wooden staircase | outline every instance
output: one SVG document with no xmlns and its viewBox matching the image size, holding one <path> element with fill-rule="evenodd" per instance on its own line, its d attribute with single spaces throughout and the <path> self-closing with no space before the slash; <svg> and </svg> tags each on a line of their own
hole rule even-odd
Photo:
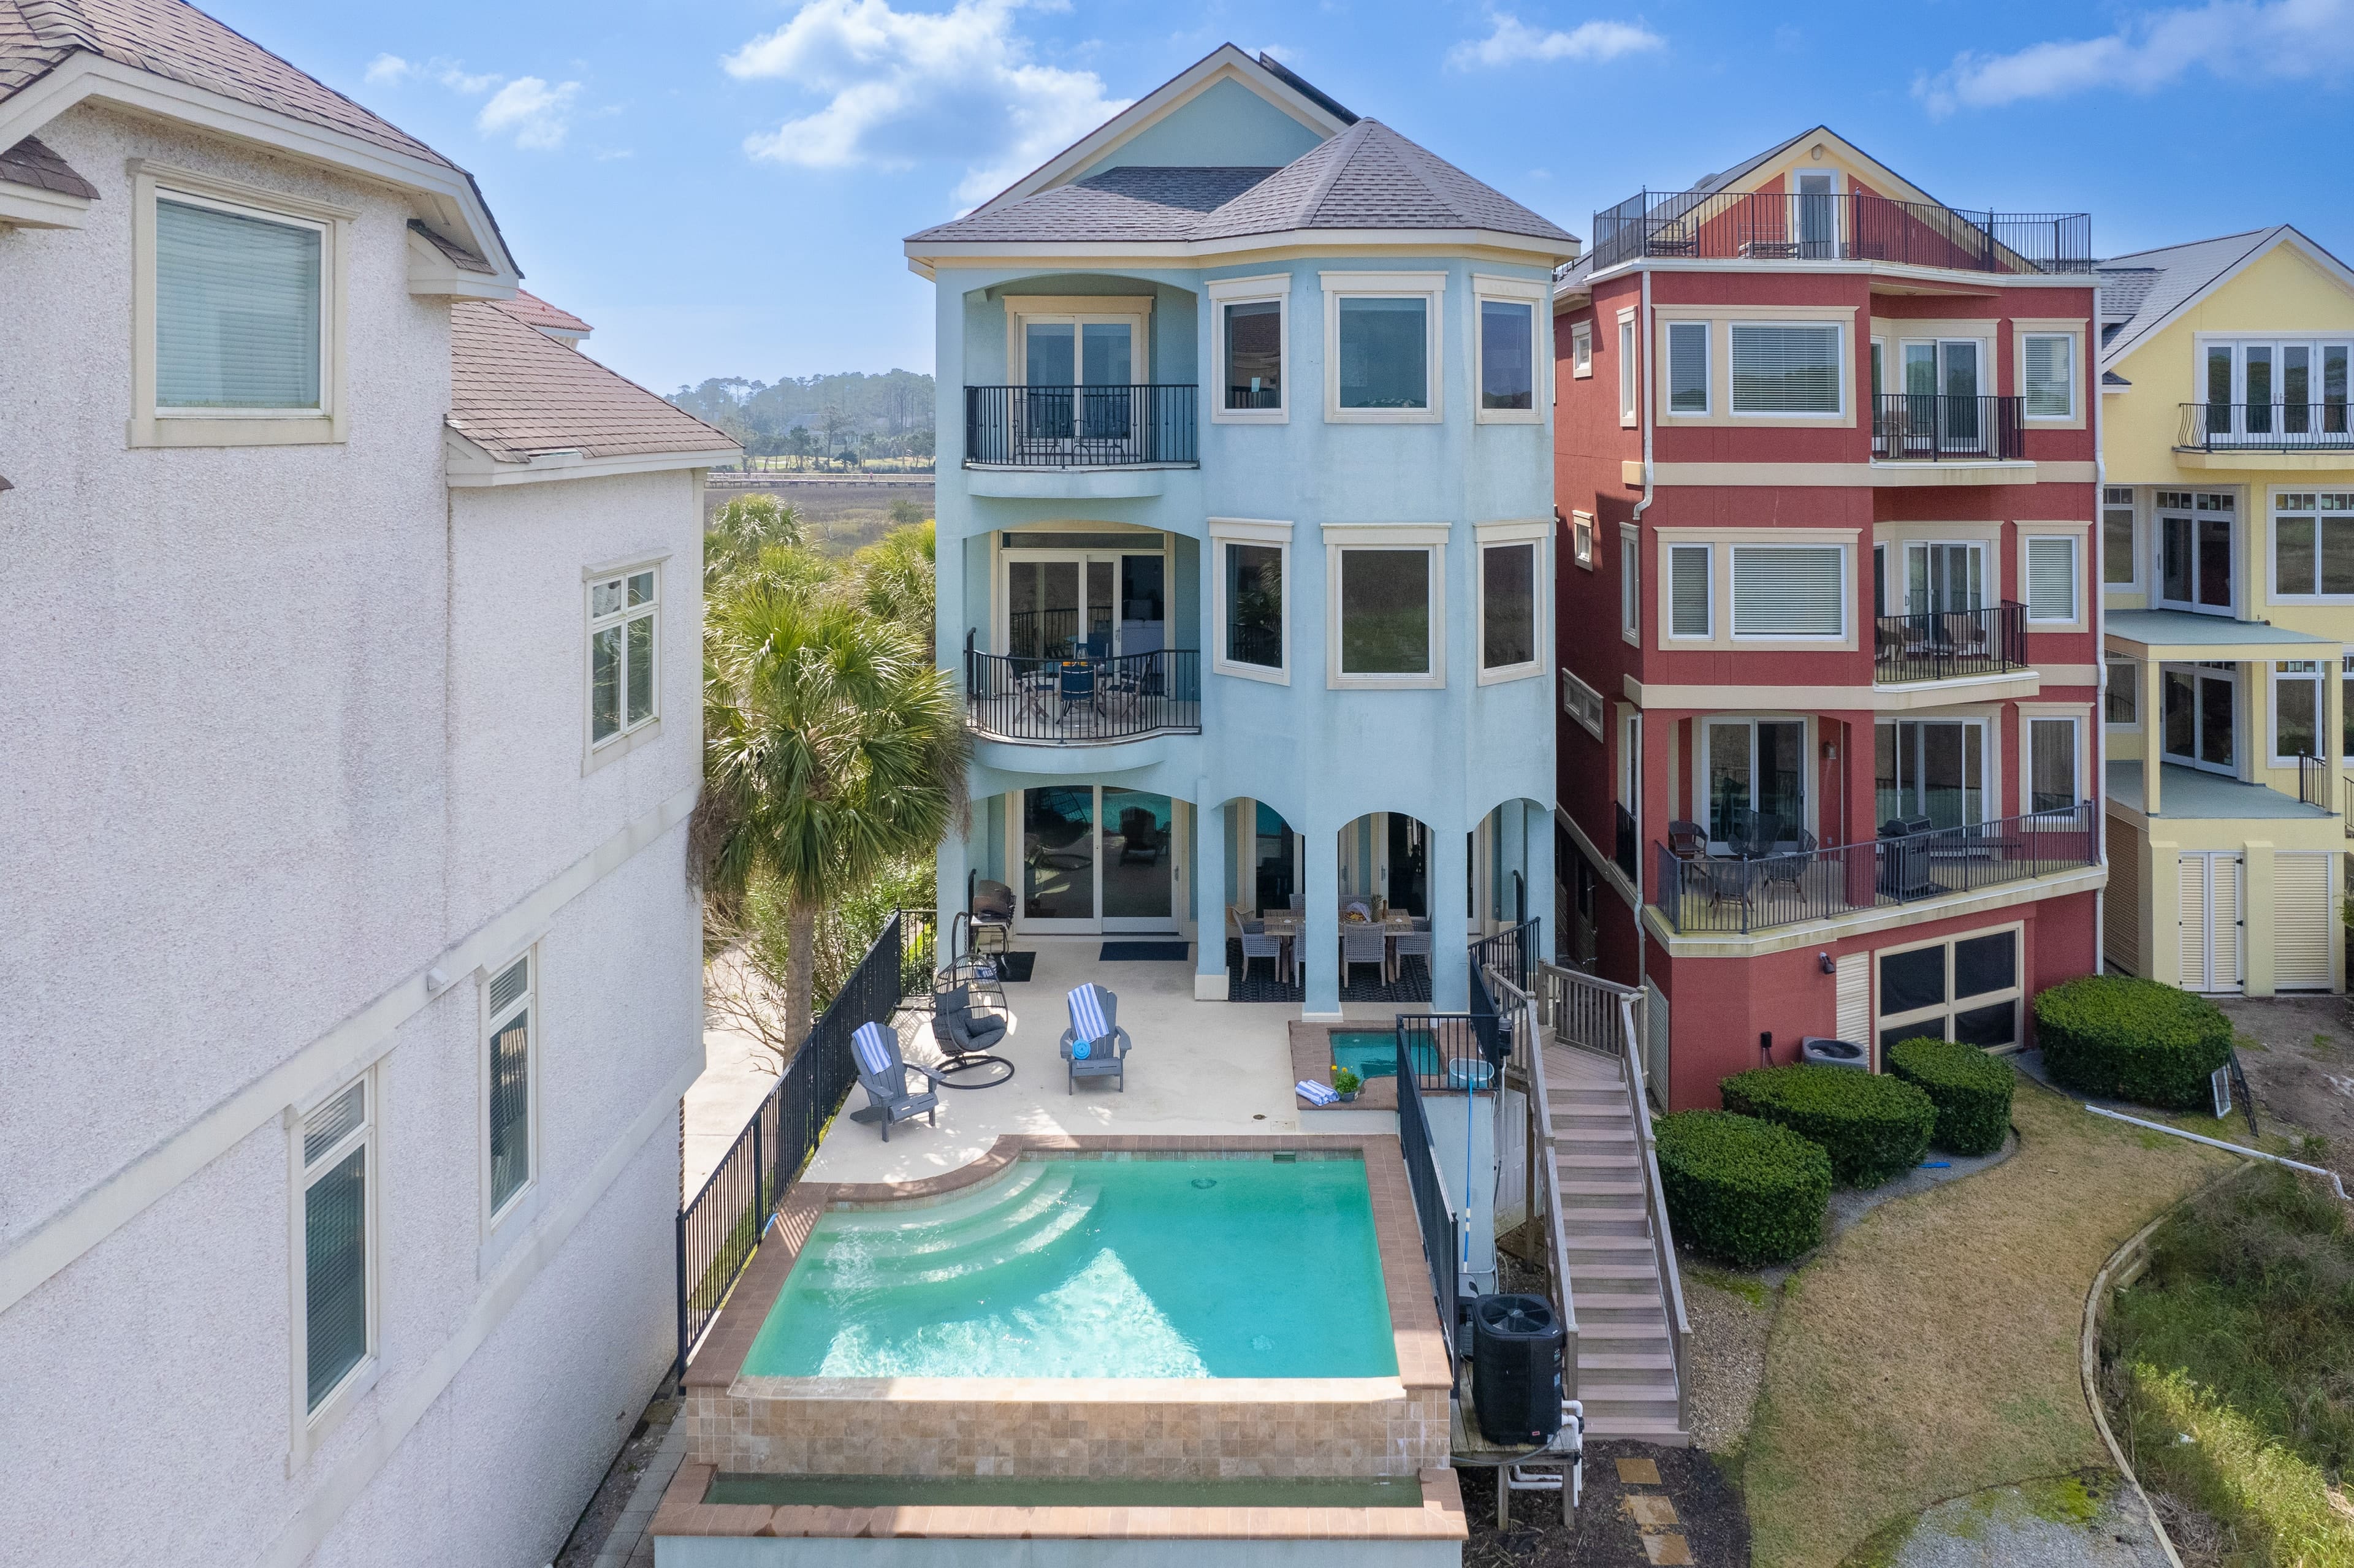
<svg viewBox="0 0 2354 1568">
<path fill-rule="evenodd" d="M 1679 1373 L 1685 1327 L 1671 1243 L 1662 1246 L 1648 1140 L 1648 1116 L 1628 1077 L 1625 1059 L 1557 1043 L 1549 1028 L 1540 1047 L 1539 1156 L 1550 1177 L 1544 1197 L 1551 1258 L 1565 1277 L 1567 1302 L 1576 1330 L 1576 1396 L 1583 1404 L 1588 1436 L 1689 1446 Z"/>
</svg>

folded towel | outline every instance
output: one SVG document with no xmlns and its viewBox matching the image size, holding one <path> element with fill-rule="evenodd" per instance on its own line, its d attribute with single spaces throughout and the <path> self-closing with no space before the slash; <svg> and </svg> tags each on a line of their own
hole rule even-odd
<svg viewBox="0 0 2354 1568">
<path fill-rule="evenodd" d="M 1066 998 L 1074 1033 L 1080 1040 L 1090 1042 L 1103 1039 L 1112 1033 L 1101 1001 L 1099 990 L 1092 981 L 1072 990 Z"/>
<path fill-rule="evenodd" d="M 889 1070 L 897 1055 L 896 1042 L 878 1023 L 868 1022 L 854 1033 L 854 1052 L 861 1066 L 867 1072 L 879 1075 Z"/>
<path fill-rule="evenodd" d="M 1313 1106 L 1327 1106 L 1337 1103 L 1339 1099 L 1338 1094 L 1326 1085 L 1310 1080 L 1300 1080 L 1295 1086 L 1296 1093 Z"/>
</svg>

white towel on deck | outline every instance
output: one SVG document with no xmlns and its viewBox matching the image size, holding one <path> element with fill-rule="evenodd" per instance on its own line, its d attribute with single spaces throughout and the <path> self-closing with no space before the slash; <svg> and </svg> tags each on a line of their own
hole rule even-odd
<svg viewBox="0 0 2354 1568">
<path fill-rule="evenodd" d="M 1326 1085 L 1310 1080 L 1300 1080 L 1295 1086 L 1296 1094 L 1314 1106 L 1328 1106 L 1338 1102 L 1339 1097 L 1335 1091 Z"/>
<path fill-rule="evenodd" d="M 1067 999 L 1074 1033 L 1080 1039 L 1091 1043 L 1102 1040 L 1112 1033 L 1098 997 L 1097 987 L 1091 981 L 1069 991 Z"/>
</svg>

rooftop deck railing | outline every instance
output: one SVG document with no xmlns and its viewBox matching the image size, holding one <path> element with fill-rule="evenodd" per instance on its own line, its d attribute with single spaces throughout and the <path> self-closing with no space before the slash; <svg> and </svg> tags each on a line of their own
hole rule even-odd
<svg viewBox="0 0 2354 1568">
<path fill-rule="evenodd" d="M 887 1026 L 905 998 L 929 990 L 934 916 L 927 911 L 896 912 L 821 1016 L 710 1176 L 681 1207 L 675 1227 L 677 1337 L 673 1376 L 683 1376 L 690 1358 L 760 1241 L 778 1205 L 813 1154 L 823 1131 L 858 1079 L 850 1041 L 857 1027 L 873 1021 Z"/>
<path fill-rule="evenodd" d="M 1201 728 L 1200 652 L 1182 649 L 1103 658 L 1041 659 L 987 653 L 971 647 L 970 638 L 966 653 L 966 723 L 972 733 L 984 738 L 1042 746 L 1094 745 L 1167 733 L 1198 733 Z"/>
<path fill-rule="evenodd" d="M 1894 200 L 1866 193 L 1800 194 L 1785 191 L 1645 191 L 1594 215 L 1591 253 L 1596 271 L 1638 257 L 1755 260 L 1873 260 L 1951 270 L 2012 274 L 2090 273 L 2094 266 L 2089 214 L 1976 212 Z"/>
<path fill-rule="evenodd" d="M 1874 683 L 1887 684 L 1945 680 L 2008 673 L 2027 668 L 2024 606 L 2012 600 L 1975 609 L 1876 616 Z"/>
<path fill-rule="evenodd" d="M 1755 856 L 1685 858 L 1655 842 L 1659 909 L 1670 926 L 1680 933 L 1742 933 L 1833 917 L 1860 910 L 1906 905 L 2079 869 L 2098 863 L 2094 804 L 2084 800 L 2068 808 L 1884 838 L 1863 843 Z"/>
<path fill-rule="evenodd" d="M 1899 393 L 1879 395 L 1872 399 L 1872 458 L 1885 461 L 2017 461 L 2024 457 L 2022 399 L 2016 396 L 1958 396 Z"/>
<path fill-rule="evenodd" d="M 2208 402 L 2182 404 L 2178 449 L 2199 450 L 2248 450 L 2288 451 L 2354 452 L 2354 422 L 2345 396 L 2331 401 L 2283 403 L 2239 403 Z"/>
<path fill-rule="evenodd" d="M 1064 386 L 966 386 L 965 466 L 1055 470 L 1139 466 L 1198 466 L 1197 426 L 1199 392 L 1197 385 L 1117 385 Z"/>
</svg>

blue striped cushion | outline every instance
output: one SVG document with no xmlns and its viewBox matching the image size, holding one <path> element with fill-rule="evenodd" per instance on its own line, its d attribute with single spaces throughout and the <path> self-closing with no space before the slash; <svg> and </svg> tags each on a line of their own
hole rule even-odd
<svg viewBox="0 0 2354 1568">
<path fill-rule="evenodd" d="M 888 1071 L 894 1064 L 896 1054 L 896 1041 L 879 1023 L 870 1022 L 861 1026 L 854 1034 L 854 1050 L 861 1067 L 867 1072 L 879 1075 Z"/>
<path fill-rule="evenodd" d="M 1101 1003 L 1098 989 L 1092 981 L 1069 991 L 1067 1000 L 1074 1033 L 1081 1040 L 1092 1043 L 1112 1033 Z"/>
</svg>

